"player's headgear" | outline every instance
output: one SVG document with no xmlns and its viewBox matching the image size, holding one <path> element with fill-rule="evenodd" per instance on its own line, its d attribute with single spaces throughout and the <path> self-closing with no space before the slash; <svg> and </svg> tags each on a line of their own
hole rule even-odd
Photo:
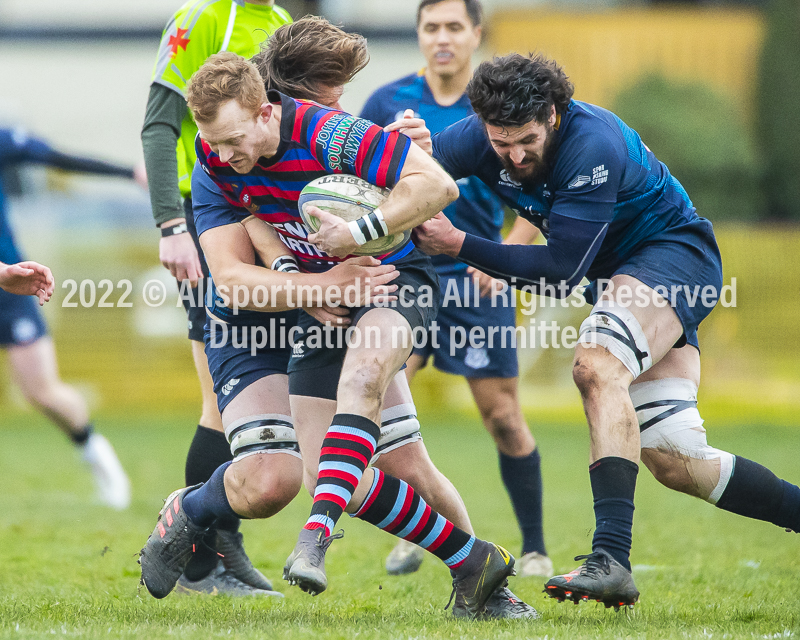
<svg viewBox="0 0 800 640">
<path fill-rule="evenodd" d="M 640 428 L 642 449 L 653 449 L 676 454 L 684 458 L 687 469 L 702 493 L 708 493 L 707 501 L 715 505 L 726 489 L 734 468 L 734 456 L 727 452 L 719 450 L 708 445 L 702 419 L 697 409 L 697 387 L 692 381 L 680 378 L 669 378 L 635 384 L 630 387 L 630 395 L 636 411 Z M 718 460 L 720 464 L 719 478 L 715 485 L 703 482 L 703 465 L 695 465 L 694 461 Z"/>
<path fill-rule="evenodd" d="M 230 444 L 232 454 L 235 462 L 247 456 L 259 453 L 279 451 L 293 452 L 299 456 L 299 448 L 291 416 L 279 414 L 262 414 L 244 417 L 232 423 L 225 428 L 225 434 Z"/>
</svg>

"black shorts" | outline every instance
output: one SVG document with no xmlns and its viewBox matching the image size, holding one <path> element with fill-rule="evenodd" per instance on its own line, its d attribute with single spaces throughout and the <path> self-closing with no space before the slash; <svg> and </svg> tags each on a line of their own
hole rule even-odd
<svg viewBox="0 0 800 640">
<path fill-rule="evenodd" d="M 183 304 L 187 313 L 188 327 L 188 338 L 194 341 L 204 343 L 204 327 L 206 320 L 205 304 L 203 298 L 203 293 L 207 290 L 209 271 L 199 240 L 195 225 L 191 197 L 187 197 L 184 201 L 184 210 L 187 227 L 196 247 L 204 277 L 198 281 L 198 286 L 191 289 L 191 295 L 181 295 Z"/>
<path fill-rule="evenodd" d="M 341 369 L 347 350 L 346 329 L 325 326 L 301 309 L 298 322 L 299 332 L 293 342 L 292 355 L 288 366 L 290 394 L 323 398 L 335 400 Z M 439 281 L 429 257 L 415 248 L 412 252 L 394 262 L 400 274 L 392 283 L 398 285 L 397 300 L 385 306 L 396 310 L 408 321 L 413 333 L 426 335 L 437 315 L 440 304 Z M 356 326 L 361 317 L 374 306 L 353 308 L 351 312 L 352 326 Z"/>
</svg>

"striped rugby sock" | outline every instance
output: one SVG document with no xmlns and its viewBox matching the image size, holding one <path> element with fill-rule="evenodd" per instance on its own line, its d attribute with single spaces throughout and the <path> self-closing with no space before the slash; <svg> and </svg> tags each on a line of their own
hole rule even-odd
<svg viewBox="0 0 800 640">
<path fill-rule="evenodd" d="M 379 469 L 373 468 L 375 475 L 371 488 L 362 506 L 353 516 L 368 522 L 396 536 L 418 545 L 437 556 L 451 569 L 458 569 L 466 559 L 476 539 L 433 510 L 406 482 L 383 473 Z"/>
<path fill-rule="evenodd" d="M 351 414 L 336 414 L 322 444 L 317 482 L 311 514 L 303 529 L 323 529 L 325 537 L 331 535 L 335 525 L 351 498 L 375 450 L 380 434 L 380 426 L 362 416 Z"/>
</svg>

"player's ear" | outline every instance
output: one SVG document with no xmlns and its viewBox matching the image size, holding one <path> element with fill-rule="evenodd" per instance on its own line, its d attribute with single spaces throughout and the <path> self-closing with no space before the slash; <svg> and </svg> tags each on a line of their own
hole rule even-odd
<svg viewBox="0 0 800 640">
<path fill-rule="evenodd" d="M 274 105 L 268 102 L 264 102 L 259 109 L 258 115 L 260 119 L 266 122 L 271 118 L 274 110 Z"/>
<path fill-rule="evenodd" d="M 551 105 L 549 120 L 550 127 L 554 127 L 556 122 L 556 113 L 555 106 Z"/>
<path fill-rule="evenodd" d="M 473 28 L 473 32 L 476 39 L 478 45 L 480 45 L 482 38 L 482 25 L 477 25 Z"/>
</svg>

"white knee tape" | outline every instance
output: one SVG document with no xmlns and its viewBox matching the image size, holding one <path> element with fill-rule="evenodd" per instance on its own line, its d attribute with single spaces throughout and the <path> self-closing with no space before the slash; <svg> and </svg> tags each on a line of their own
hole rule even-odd
<svg viewBox="0 0 800 640">
<path fill-rule="evenodd" d="M 385 409 L 381 415 L 381 430 L 373 461 L 381 454 L 386 453 L 406 444 L 414 442 L 420 439 L 420 425 L 417 418 L 415 404 L 407 403 Z"/>
<path fill-rule="evenodd" d="M 609 300 L 602 300 L 595 305 L 590 315 L 580 326 L 580 344 L 587 346 L 602 346 L 623 363 L 635 379 L 653 365 L 646 337 L 638 321 L 628 309 Z"/>
<path fill-rule="evenodd" d="M 641 448 L 646 448 L 672 451 L 697 460 L 709 460 L 720 459 L 720 476 L 718 482 L 707 501 L 715 505 L 727 486 L 733 471 L 734 456 L 729 453 L 709 446 L 701 417 L 697 408 L 697 388 L 691 380 L 677 378 L 672 378 L 634 384 L 630 388 L 630 395 L 636 411 L 641 433 Z"/>
<path fill-rule="evenodd" d="M 225 434 L 230 444 L 234 460 L 238 460 L 252 454 L 275 451 L 285 450 L 293 452 L 299 452 L 298 444 L 291 417 L 280 414 L 262 414 L 245 417 L 232 423 L 225 428 Z"/>
</svg>

